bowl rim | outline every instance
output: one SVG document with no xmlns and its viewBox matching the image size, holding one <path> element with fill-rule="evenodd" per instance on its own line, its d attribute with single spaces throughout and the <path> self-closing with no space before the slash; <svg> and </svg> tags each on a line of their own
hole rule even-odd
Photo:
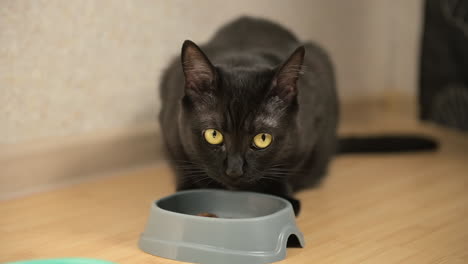
<svg viewBox="0 0 468 264">
<path fill-rule="evenodd" d="M 165 214 L 178 217 L 185 217 L 191 219 L 196 219 L 200 221 L 223 222 L 250 222 L 255 221 L 272 219 L 282 215 L 290 211 L 291 214 L 294 215 L 292 206 L 290 202 L 283 198 L 269 194 L 253 192 L 245 191 L 235 191 L 219 189 L 196 189 L 194 190 L 189 190 L 179 191 L 172 194 L 164 197 L 152 202 L 152 207 Z M 250 195 L 261 196 L 282 202 L 285 206 L 279 210 L 269 214 L 261 216 L 248 218 L 224 218 L 204 217 L 176 212 L 161 208 L 159 205 L 159 203 L 164 201 L 175 197 L 192 193 L 203 193 L 205 192 L 231 193 L 237 195 L 249 194 Z"/>
</svg>

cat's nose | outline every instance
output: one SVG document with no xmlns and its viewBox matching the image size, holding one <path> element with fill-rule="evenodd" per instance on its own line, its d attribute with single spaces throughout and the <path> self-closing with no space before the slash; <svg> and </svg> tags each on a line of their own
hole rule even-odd
<svg viewBox="0 0 468 264">
<path fill-rule="evenodd" d="M 231 177 L 239 177 L 243 175 L 243 172 L 242 168 L 227 168 L 226 170 L 226 174 Z"/>
<path fill-rule="evenodd" d="M 227 163 L 226 174 L 231 177 L 238 177 L 242 175 L 243 175 L 243 162 L 244 164 L 243 158 L 239 155 L 232 155 L 227 157 Z"/>
</svg>

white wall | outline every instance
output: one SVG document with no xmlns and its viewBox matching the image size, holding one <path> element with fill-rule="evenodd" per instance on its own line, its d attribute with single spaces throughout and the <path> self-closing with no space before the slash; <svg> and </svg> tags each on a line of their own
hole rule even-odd
<svg viewBox="0 0 468 264">
<path fill-rule="evenodd" d="M 344 99 L 380 95 L 391 89 L 398 89 L 414 94 L 421 0 L 316 0 L 272 1 L 268 0 L 212 1 L 152 1 L 148 0 L 120 1 L 83 0 L 79 1 L 43 0 L 34 1 L 18 0 L 1 0 L 0 5 L 0 144 L 22 143 L 47 138 L 78 135 L 98 131 L 125 128 L 155 122 L 159 103 L 156 93 L 156 87 L 160 74 L 170 57 L 178 53 L 183 40 L 188 39 L 201 43 L 209 38 L 220 25 L 242 14 L 256 15 L 275 19 L 295 31 L 300 38 L 316 40 L 328 49 L 337 67 L 340 96 Z"/>
</svg>

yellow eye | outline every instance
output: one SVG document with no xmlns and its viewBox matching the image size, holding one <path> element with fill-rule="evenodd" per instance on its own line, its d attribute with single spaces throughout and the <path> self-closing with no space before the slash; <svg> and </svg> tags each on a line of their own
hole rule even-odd
<svg viewBox="0 0 468 264">
<path fill-rule="evenodd" d="M 212 129 L 208 129 L 204 131 L 204 136 L 206 141 L 211 144 L 216 145 L 221 144 L 223 141 L 223 135 L 218 130 Z"/>
<path fill-rule="evenodd" d="M 260 149 L 263 149 L 267 147 L 271 144 L 272 140 L 272 135 L 265 133 L 261 133 L 257 135 L 256 135 L 253 140 L 254 146 Z"/>
</svg>

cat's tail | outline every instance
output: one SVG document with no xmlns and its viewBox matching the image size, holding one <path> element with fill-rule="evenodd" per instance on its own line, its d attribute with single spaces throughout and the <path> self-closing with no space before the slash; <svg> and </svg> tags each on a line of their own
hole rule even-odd
<svg viewBox="0 0 468 264">
<path fill-rule="evenodd" d="M 358 153 L 392 153 L 409 152 L 434 151 L 438 149 L 438 143 L 434 139 L 427 137 L 418 135 L 402 134 L 391 134 L 387 135 L 366 136 L 358 137 L 344 137 L 339 139 L 338 154 Z"/>
</svg>

